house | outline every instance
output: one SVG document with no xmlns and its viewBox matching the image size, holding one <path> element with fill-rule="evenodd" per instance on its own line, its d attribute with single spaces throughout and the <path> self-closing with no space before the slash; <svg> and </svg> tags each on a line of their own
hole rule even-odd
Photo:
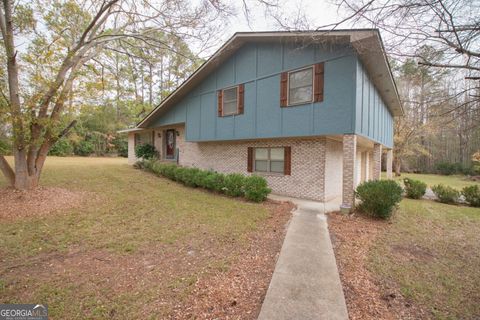
<svg viewBox="0 0 480 320">
<path fill-rule="evenodd" d="M 402 115 L 403 111 L 378 30 L 373 29 L 305 32 L 256 32 L 236 33 L 218 51 L 133 129 L 123 131 L 128 132 L 129 162 L 135 163 L 134 148 L 141 143 L 152 143 L 159 152 L 160 159 L 177 163 L 183 166 L 195 167 L 227 173 L 259 174 L 265 177 L 274 193 L 322 201 L 342 197 L 343 206 L 350 207 L 354 204 L 354 188 L 362 181 L 380 178 L 382 153 L 386 152 L 388 176 L 392 177 L 393 117 Z"/>
</svg>

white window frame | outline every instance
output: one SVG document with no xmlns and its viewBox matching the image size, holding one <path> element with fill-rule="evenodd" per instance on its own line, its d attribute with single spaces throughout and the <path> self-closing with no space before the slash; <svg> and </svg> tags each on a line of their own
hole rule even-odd
<svg viewBox="0 0 480 320">
<path fill-rule="evenodd" d="M 285 148 L 284 146 L 280 146 L 278 147 L 257 147 L 253 148 L 253 172 L 261 174 L 281 175 L 285 175 Z M 282 172 L 279 172 L 271 171 L 271 149 L 282 149 L 284 157 L 283 158 L 283 168 Z M 268 151 L 268 155 L 267 159 L 260 159 L 257 161 L 267 161 L 267 171 L 257 171 L 256 168 L 256 150 L 258 149 L 267 149 Z M 278 160 L 272 160 L 275 161 L 280 161 Z"/>
<path fill-rule="evenodd" d="M 314 65 L 302 68 L 293 70 L 287 72 L 287 106 L 294 106 L 306 104 L 311 103 L 313 103 L 314 99 L 314 88 L 315 74 L 315 70 Z M 296 103 L 290 103 L 290 74 L 306 70 L 308 69 L 312 69 L 312 84 L 311 82 L 312 90 L 311 99 L 308 101 L 304 101 Z"/>
<path fill-rule="evenodd" d="M 237 85 L 235 86 L 233 86 L 222 89 L 222 117 L 225 116 L 230 116 L 239 114 L 239 86 Z M 224 105 L 225 101 L 225 91 L 228 90 L 232 89 L 235 88 L 236 90 L 236 108 L 235 112 L 225 113 Z"/>
</svg>

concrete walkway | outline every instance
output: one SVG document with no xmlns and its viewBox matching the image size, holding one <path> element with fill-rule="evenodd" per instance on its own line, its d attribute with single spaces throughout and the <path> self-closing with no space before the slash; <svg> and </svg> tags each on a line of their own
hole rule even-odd
<svg viewBox="0 0 480 320">
<path fill-rule="evenodd" d="M 341 284 L 331 243 L 324 213 L 331 206 L 321 203 L 291 198 L 272 196 L 275 200 L 287 200 L 296 204 L 297 208 L 293 213 L 293 217 L 289 225 L 285 239 L 264 301 L 258 319 L 263 320 L 299 319 L 303 320 L 314 319 L 348 319 L 348 315 Z"/>
</svg>

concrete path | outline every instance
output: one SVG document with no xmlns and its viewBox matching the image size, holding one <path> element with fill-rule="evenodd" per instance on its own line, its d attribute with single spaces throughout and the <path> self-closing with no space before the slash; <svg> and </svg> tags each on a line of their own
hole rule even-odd
<svg viewBox="0 0 480 320">
<path fill-rule="evenodd" d="M 285 239 L 259 316 L 258 320 L 327 319 L 349 319 L 340 280 L 326 222 L 326 218 L 323 213 L 328 206 L 322 203 L 275 196 L 271 197 L 277 200 L 288 200 L 294 202 L 298 207 L 293 213 L 293 217 L 289 225 Z"/>
</svg>

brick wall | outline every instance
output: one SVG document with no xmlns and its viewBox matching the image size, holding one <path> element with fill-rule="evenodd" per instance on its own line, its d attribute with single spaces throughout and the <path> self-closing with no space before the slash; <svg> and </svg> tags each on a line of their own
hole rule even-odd
<svg viewBox="0 0 480 320">
<path fill-rule="evenodd" d="M 373 153 L 373 172 L 372 179 L 376 180 L 380 180 L 381 176 L 382 149 L 382 145 L 376 143 L 374 144 Z"/>
<path fill-rule="evenodd" d="M 275 174 L 258 174 L 265 177 L 270 187 L 274 193 L 320 201 L 328 201 L 343 195 L 343 203 L 353 205 L 354 188 L 361 180 L 363 170 L 366 180 L 371 179 L 378 163 L 378 151 L 357 147 L 355 135 L 345 135 L 342 142 L 323 137 L 301 138 L 285 138 L 250 141 L 196 142 L 185 142 L 185 130 L 183 126 L 173 126 L 178 132 L 176 139 L 176 145 L 179 150 L 179 165 L 194 167 L 225 173 L 240 173 L 248 175 L 247 168 L 247 147 L 277 147 L 290 146 L 292 151 L 291 158 L 292 162 L 291 175 L 287 176 Z M 155 146 L 160 154 L 163 150 L 163 142 L 166 128 L 155 129 Z M 133 164 L 136 160 L 134 153 L 134 133 L 128 133 L 129 163 Z M 375 156 L 377 156 L 377 161 L 375 164 Z M 361 155 L 366 152 L 366 157 Z"/>
<path fill-rule="evenodd" d="M 355 198 L 354 191 L 355 187 L 357 160 L 356 162 L 357 148 L 357 139 L 356 135 L 351 134 L 343 136 L 343 172 L 342 205 L 348 207 L 354 207 Z"/>
<path fill-rule="evenodd" d="M 260 174 L 266 178 L 270 187 L 274 193 L 323 201 L 324 197 L 324 183 L 326 139 L 321 137 L 313 138 L 300 138 L 274 139 L 251 141 L 199 142 L 185 142 L 184 127 L 176 129 L 180 132 L 176 142 L 179 149 L 179 165 L 195 167 L 226 173 L 236 173 L 248 174 L 247 169 L 247 147 L 275 147 L 290 146 L 292 151 L 291 157 L 292 163 L 290 176 L 270 174 Z"/>
</svg>

